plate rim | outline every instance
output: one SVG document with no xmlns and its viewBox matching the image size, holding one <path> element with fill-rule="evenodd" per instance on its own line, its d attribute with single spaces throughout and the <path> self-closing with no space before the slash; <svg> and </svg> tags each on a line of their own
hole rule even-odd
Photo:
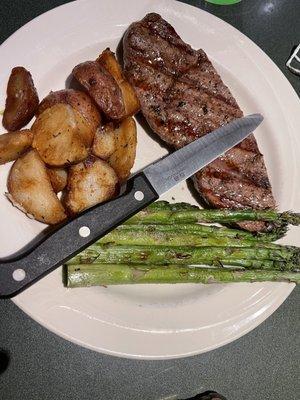
<svg viewBox="0 0 300 400">
<path fill-rule="evenodd" d="M 67 334 L 61 331 L 58 333 L 57 329 L 50 323 L 46 326 L 43 320 L 39 317 L 33 316 L 31 312 L 25 309 L 22 304 L 18 304 L 18 301 L 14 301 L 17 297 L 13 299 L 14 304 L 18 306 L 22 311 L 32 319 L 54 334 L 74 344 L 99 353 L 123 359 L 150 361 L 156 361 L 171 360 L 185 358 L 207 353 L 210 351 L 216 350 L 241 338 L 257 328 L 269 318 L 287 299 L 296 286 L 294 283 L 285 283 L 287 296 L 284 298 L 280 295 L 280 299 L 276 298 L 268 309 L 268 313 L 263 315 L 261 319 L 256 319 L 254 324 L 240 331 L 236 335 L 218 342 L 218 344 L 211 345 L 200 351 L 196 350 L 192 351 L 173 354 L 156 355 L 136 354 L 122 352 L 110 350 L 98 346 L 92 345 L 77 338 L 71 337 Z"/>
<path fill-rule="evenodd" d="M 270 308 L 271 312 L 267 313 L 264 318 L 243 331 L 234 337 L 219 343 L 202 351 L 196 351 L 188 353 L 171 355 L 169 356 L 144 356 L 116 353 L 103 349 L 96 348 L 95 346 L 84 343 L 77 339 L 61 332 L 59 332 L 48 323 L 48 324 L 43 320 L 34 316 L 18 300 L 18 296 L 11 300 L 28 315 L 44 327 L 56 334 L 72 342 L 90 349 L 115 356 L 136 359 L 150 359 L 154 360 L 179 358 L 203 353 L 222 346 L 233 341 L 246 334 L 258 326 L 274 312 L 285 300 L 289 295 L 296 285 L 289 283 L 286 297 L 282 298 L 280 302 L 274 302 Z M 247 45 L 252 46 L 255 51 L 267 62 L 280 78 L 279 84 L 291 92 L 290 93 L 294 92 L 295 98 L 299 101 L 295 90 L 286 77 L 268 55 L 246 35 L 222 19 L 206 11 L 188 4 L 176 2 L 176 7 L 197 9 L 201 13 L 207 13 L 212 18 L 217 20 L 234 34 L 246 38 Z M 0 49 L 4 46 L 9 46 L 9 42 L 15 39 L 16 36 L 26 30 L 33 22 L 33 21 L 38 22 L 44 18 L 47 18 L 47 14 L 58 12 L 61 9 L 71 7 L 76 7 L 76 3 L 93 3 L 93 1 L 85 0 L 79 0 L 63 4 L 47 11 L 31 20 L 17 30 L 11 35 L 1 44 Z M 164 3 L 174 5 L 175 1 L 168 0 Z M 150 4 L 147 0 L 143 0 L 146 5 Z"/>
</svg>

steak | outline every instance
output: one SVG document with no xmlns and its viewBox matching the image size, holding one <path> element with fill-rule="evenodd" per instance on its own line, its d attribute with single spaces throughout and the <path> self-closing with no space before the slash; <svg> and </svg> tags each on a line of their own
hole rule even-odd
<svg viewBox="0 0 300 400">
<path fill-rule="evenodd" d="M 123 47 L 124 65 L 126 77 L 133 86 L 140 101 L 143 115 L 154 132 L 165 142 L 177 149 L 235 119 L 244 115 L 227 86 L 222 81 L 216 70 L 202 49 L 196 50 L 181 40 L 174 28 L 159 15 L 151 12 L 140 21 L 130 25 L 123 39 Z M 208 205 L 219 208 L 244 209 L 250 208 L 259 209 L 276 208 L 263 157 L 259 150 L 254 135 L 250 136 L 193 176 L 194 187 Z M 246 222 L 239 225 L 245 229 L 259 231 L 267 229 L 267 224 L 260 222 Z"/>
</svg>

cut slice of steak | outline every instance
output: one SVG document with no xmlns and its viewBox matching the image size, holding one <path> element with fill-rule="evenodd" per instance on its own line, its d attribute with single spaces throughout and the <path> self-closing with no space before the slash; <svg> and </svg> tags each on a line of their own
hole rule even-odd
<svg viewBox="0 0 300 400">
<path fill-rule="evenodd" d="M 151 12 L 142 20 L 131 25 L 126 32 L 123 41 L 123 47 L 125 74 L 135 90 L 140 101 L 142 112 L 153 131 L 159 135 L 161 139 L 175 148 L 179 148 L 223 125 L 244 115 L 236 101 L 203 50 L 194 50 L 179 37 L 172 26 L 159 15 Z M 275 208 L 275 203 L 263 158 L 258 148 L 255 138 L 252 134 L 240 144 L 193 176 L 194 185 L 205 202 L 217 208 L 237 208 L 241 209 L 252 208 L 260 209 Z M 239 225 L 246 229 L 257 231 L 267 229 L 267 224 L 259 222 L 247 222 Z"/>
</svg>

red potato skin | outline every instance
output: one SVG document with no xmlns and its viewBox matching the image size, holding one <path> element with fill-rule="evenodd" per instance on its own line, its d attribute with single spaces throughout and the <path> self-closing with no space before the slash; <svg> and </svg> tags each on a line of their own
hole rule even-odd
<svg viewBox="0 0 300 400">
<path fill-rule="evenodd" d="M 33 117 L 38 107 L 39 101 L 38 95 L 33 82 L 30 72 L 23 67 L 19 66 L 12 69 L 7 86 L 7 95 L 5 108 L 2 122 L 4 127 L 9 131 L 14 131 L 19 130 L 25 126 Z"/>
<path fill-rule="evenodd" d="M 110 73 L 96 61 L 87 61 L 78 65 L 73 69 L 72 74 L 81 85 L 86 89 L 88 93 L 93 99 L 101 111 L 110 119 L 122 119 L 126 115 L 125 108 L 121 91 L 117 83 Z"/>
<path fill-rule="evenodd" d="M 100 126 L 101 122 L 101 117 L 97 107 L 91 97 L 82 91 L 71 89 L 64 89 L 57 91 L 51 91 L 41 102 L 36 113 L 37 117 L 44 111 L 48 108 L 56 104 L 61 103 L 68 104 L 81 114 L 86 121 L 91 125 L 94 131 Z"/>
<path fill-rule="evenodd" d="M 96 61 L 109 73 L 110 73 L 117 83 L 121 91 L 122 96 L 125 109 L 125 113 L 124 117 L 128 117 L 133 115 L 137 113 L 140 108 L 140 104 L 136 94 L 133 88 L 130 84 L 126 79 L 123 73 L 121 66 L 117 60 L 115 55 L 108 47 L 99 56 Z"/>
</svg>

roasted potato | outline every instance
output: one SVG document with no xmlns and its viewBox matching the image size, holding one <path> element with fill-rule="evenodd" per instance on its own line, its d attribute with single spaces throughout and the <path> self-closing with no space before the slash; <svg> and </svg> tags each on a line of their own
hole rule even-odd
<svg viewBox="0 0 300 400">
<path fill-rule="evenodd" d="M 115 130 L 115 126 L 113 123 L 109 123 L 104 126 L 99 127 L 96 132 L 93 143 L 92 149 L 92 153 L 96 156 L 104 160 L 108 159 L 113 153 L 116 149 Z"/>
<path fill-rule="evenodd" d="M 37 118 L 32 127 L 34 137 L 32 145 L 38 152 L 45 163 L 51 166 L 59 167 L 82 161 L 87 157 L 89 149 L 93 139 L 93 134 L 90 129 L 90 125 L 87 124 L 81 115 L 68 104 L 57 104 L 47 109 L 41 114 Z"/>
<path fill-rule="evenodd" d="M 55 224 L 63 221 L 66 217 L 64 208 L 54 192 L 52 188 L 50 180 L 45 165 L 38 154 L 36 150 L 31 150 L 20 157 L 13 165 L 10 171 L 8 179 L 8 197 L 12 203 L 30 217 L 47 224 Z"/>
<path fill-rule="evenodd" d="M 73 69 L 72 74 L 81 85 L 86 89 L 88 93 L 93 99 L 101 111 L 103 111 L 105 115 L 111 119 L 122 119 L 125 115 L 125 110 L 122 93 L 117 83 L 110 73 L 96 61 L 88 61 L 78 65 Z"/>
<path fill-rule="evenodd" d="M 48 96 L 43 99 L 38 108 L 36 115 L 39 115 L 48 108 L 56 104 L 61 103 L 68 104 L 81 114 L 84 118 L 91 126 L 94 133 L 101 123 L 101 119 L 100 114 L 96 106 L 91 98 L 85 93 L 81 91 L 70 89 L 66 89 L 53 92 L 51 91 Z"/>
<path fill-rule="evenodd" d="M 47 172 L 51 182 L 52 187 L 55 193 L 61 192 L 66 186 L 67 184 L 67 170 L 62 168 L 57 168 L 53 167 L 47 169 Z"/>
<path fill-rule="evenodd" d="M 84 143 L 88 148 L 92 146 L 93 141 L 96 131 L 87 121 L 77 110 L 73 109 L 73 111 L 77 128 L 77 131 Z"/>
<path fill-rule="evenodd" d="M 122 93 L 123 101 L 125 109 L 125 117 L 136 114 L 140 107 L 139 101 L 132 86 L 130 84 L 125 78 L 122 71 L 121 67 L 116 58 L 114 53 L 108 48 L 103 51 L 101 55 L 98 57 L 97 62 L 105 68 L 113 77 L 117 83 Z"/>
<path fill-rule="evenodd" d="M 74 214 L 82 211 L 96 204 L 106 201 L 116 195 L 118 191 L 118 179 L 116 173 L 108 163 L 93 156 L 90 156 L 89 158 L 82 162 L 71 167 L 68 173 L 68 181 L 66 194 L 64 198 L 64 203 L 71 214 Z"/>
<path fill-rule="evenodd" d="M 0 164 L 3 164 L 7 162 L 15 160 L 31 146 L 33 138 L 33 133 L 29 130 L 22 130 L 20 131 L 11 132 L 0 135 Z"/>
<path fill-rule="evenodd" d="M 120 125 L 116 128 L 114 132 L 115 136 L 115 148 L 114 152 L 110 155 L 107 161 L 112 167 L 115 171 L 118 177 L 120 182 L 124 182 L 128 177 L 130 175 L 130 171 L 133 166 L 135 160 L 136 152 L 137 138 L 136 125 L 135 121 L 132 117 L 128 117 L 120 123 Z"/>
<path fill-rule="evenodd" d="M 26 125 L 31 120 L 35 113 L 39 103 L 38 96 L 30 72 L 23 67 L 16 67 L 12 69 L 7 86 L 7 95 L 5 108 L 2 122 L 4 127 L 9 131 L 15 131 L 20 129 Z"/>
</svg>

